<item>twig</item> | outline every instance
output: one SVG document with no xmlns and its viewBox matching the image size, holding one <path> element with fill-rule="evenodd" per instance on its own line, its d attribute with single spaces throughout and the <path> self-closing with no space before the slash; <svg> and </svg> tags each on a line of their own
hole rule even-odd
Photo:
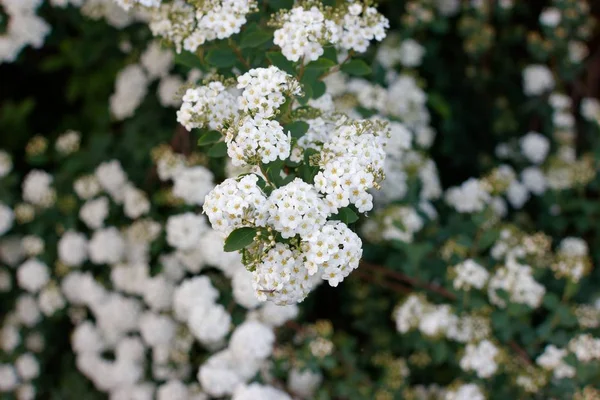
<svg viewBox="0 0 600 400">
<path fill-rule="evenodd" d="M 415 287 L 426 289 L 433 292 L 437 293 L 450 300 L 455 300 L 456 296 L 444 288 L 438 285 L 426 282 L 419 281 L 418 279 L 410 277 L 406 275 L 396 271 L 387 268 L 382 266 L 362 261 L 361 266 L 381 273 L 385 275 L 396 279 L 402 282 L 405 282 Z"/>
<path fill-rule="evenodd" d="M 251 69 L 251 66 L 243 56 L 243 55 L 238 47 L 231 41 L 230 42 L 230 46 L 238 59 L 246 68 Z"/>
<path fill-rule="evenodd" d="M 381 286 L 399 293 L 406 294 L 413 292 L 411 288 L 392 282 L 382 280 L 377 277 L 370 274 L 359 270 L 354 270 L 353 274 L 363 279 L 377 284 Z"/>
<path fill-rule="evenodd" d="M 509 345 L 525 363 L 530 365 L 533 363 L 532 362 L 527 353 L 527 352 L 514 341 L 509 341 Z"/>
</svg>

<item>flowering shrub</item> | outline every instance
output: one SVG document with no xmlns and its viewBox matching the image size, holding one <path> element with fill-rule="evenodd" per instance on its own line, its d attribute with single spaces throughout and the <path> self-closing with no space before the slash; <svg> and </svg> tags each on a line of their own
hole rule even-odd
<svg viewBox="0 0 600 400">
<path fill-rule="evenodd" d="M 0 396 L 4 399 L 71 399 L 156 400 L 429 399 L 462 400 L 524 398 L 600 399 L 600 275 L 594 266 L 600 262 L 599 194 L 600 120 L 597 5 L 585 0 L 548 0 L 543 2 L 434 0 L 421 1 L 319 0 L 0 0 L 0 131 Z"/>
</svg>

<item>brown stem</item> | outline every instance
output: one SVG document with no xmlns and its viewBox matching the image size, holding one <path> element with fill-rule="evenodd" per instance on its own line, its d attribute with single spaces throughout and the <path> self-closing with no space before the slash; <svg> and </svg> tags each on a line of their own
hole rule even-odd
<svg viewBox="0 0 600 400">
<path fill-rule="evenodd" d="M 369 273 L 357 270 L 352 273 L 364 280 L 372 282 L 378 285 L 402 294 L 410 294 L 413 290 L 408 287 L 392 282 L 383 280 L 378 277 L 373 275 Z"/>
<path fill-rule="evenodd" d="M 230 40 L 230 46 L 238 59 L 246 68 L 251 69 L 251 67 L 247 60 L 244 58 L 239 48 L 234 44 Z"/>
<path fill-rule="evenodd" d="M 374 264 L 363 261 L 361 261 L 361 265 L 365 268 L 373 270 L 381 273 L 387 276 L 409 284 L 415 287 L 421 288 L 437 293 L 450 300 L 456 300 L 456 295 L 455 295 L 444 288 L 438 285 L 426 282 L 419 281 L 418 279 L 410 277 L 404 274 L 379 265 Z"/>
<path fill-rule="evenodd" d="M 349 61 L 354 54 L 354 50 L 351 50 L 348 54 L 346 58 L 342 61 L 342 63 L 332 68 L 327 72 L 323 74 L 319 77 L 319 81 L 330 75 L 334 73 L 339 71 L 342 65 Z"/>
<path fill-rule="evenodd" d="M 525 363 L 530 365 L 533 363 L 532 362 L 527 353 L 527 352 L 514 341 L 509 341 L 509 345 Z"/>
</svg>

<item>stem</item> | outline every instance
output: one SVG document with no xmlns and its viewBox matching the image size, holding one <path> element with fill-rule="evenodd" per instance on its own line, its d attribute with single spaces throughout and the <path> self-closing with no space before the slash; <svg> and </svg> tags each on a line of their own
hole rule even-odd
<svg viewBox="0 0 600 400">
<path fill-rule="evenodd" d="M 323 74 L 319 77 L 319 81 L 330 75 L 340 70 L 341 66 L 348 62 L 354 54 L 354 50 L 351 50 L 348 54 L 346 58 L 342 61 L 342 63 L 334 67 L 330 70 Z"/>
<path fill-rule="evenodd" d="M 251 65 L 248 62 L 243 56 L 240 49 L 235 45 L 231 39 L 230 38 L 229 43 L 229 44 L 231 48 L 240 62 L 248 69 L 251 69 Z"/>
<path fill-rule="evenodd" d="M 274 188 L 278 188 L 277 187 L 273 182 L 271 182 L 265 169 L 263 164 L 261 163 L 259 163 L 259 167 L 261 172 L 262 173 L 267 184 Z"/>
<path fill-rule="evenodd" d="M 509 341 L 509 345 L 525 363 L 530 365 L 533 363 L 532 362 L 527 353 L 527 352 L 514 341 Z"/>
<path fill-rule="evenodd" d="M 399 284 L 383 280 L 383 281 L 377 277 L 369 273 L 361 271 L 359 270 L 354 270 L 353 274 L 357 275 L 362 279 L 371 282 L 375 283 L 381 286 L 401 294 L 408 294 L 412 292 L 412 291 L 409 287 L 403 286 Z"/>
<path fill-rule="evenodd" d="M 456 295 L 455 295 L 444 288 L 438 285 L 426 282 L 423 282 L 415 278 L 413 278 L 399 272 L 391 270 L 385 267 L 379 265 L 373 264 L 363 261 L 361 261 L 361 266 L 381 273 L 389 277 L 394 278 L 402 282 L 405 282 L 415 287 L 421 288 L 437 293 L 450 300 L 456 300 Z"/>
</svg>

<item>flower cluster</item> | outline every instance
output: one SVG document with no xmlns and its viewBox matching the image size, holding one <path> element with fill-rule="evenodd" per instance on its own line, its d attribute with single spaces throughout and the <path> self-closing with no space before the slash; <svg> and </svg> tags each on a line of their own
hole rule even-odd
<svg viewBox="0 0 600 400">
<path fill-rule="evenodd" d="M 150 9 L 151 20 L 149 25 L 154 35 L 164 38 L 174 45 L 178 53 L 183 50 L 194 52 L 206 42 L 218 39 L 224 39 L 238 33 L 247 20 L 247 15 L 256 9 L 257 5 L 255 0 L 211 0 L 198 3 L 188 2 L 184 0 L 176 0 L 169 3 L 163 3 L 159 7 Z M 148 3 L 152 6 L 156 5 L 156 1 L 143 0 L 139 3 Z"/>
<path fill-rule="evenodd" d="M 36 15 L 37 8 L 42 4 L 42 0 L 4 0 L 1 5 L 8 21 L 5 21 L 6 29 L 0 32 L 0 63 L 5 62 L 13 62 L 17 57 L 23 48 L 30 45 L 35 48 L 40 48 L 43 44 L 46 36 L 50 33 L 51 27 L 41 18 Z"/>
</svg>

